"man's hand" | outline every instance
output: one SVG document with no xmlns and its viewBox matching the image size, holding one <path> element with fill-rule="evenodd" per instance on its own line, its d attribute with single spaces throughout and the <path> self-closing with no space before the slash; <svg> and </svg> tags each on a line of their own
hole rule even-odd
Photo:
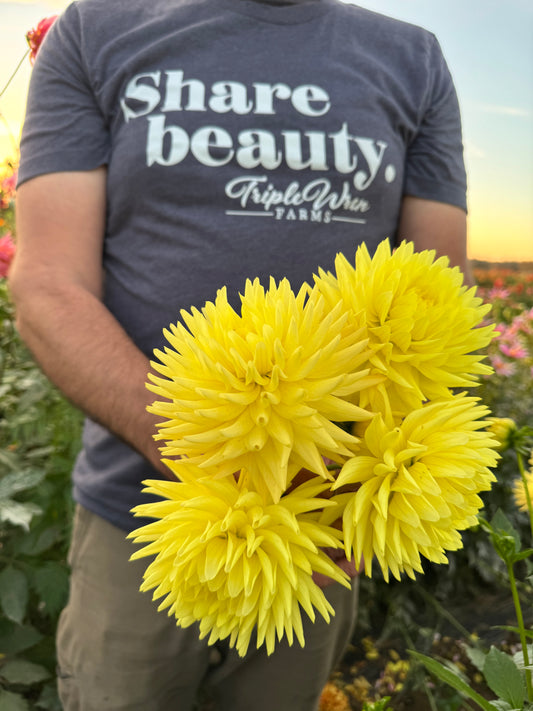
<svg viewBox="0 0 533 711">
<path fill-rule="evenodd" d="M 354 559 L 348 560 L 343 549 L 330 547 L 321 549 L 351 578 L 355 578 L 364 567 L 362 562 L 357 566 Z M 294 491 L 297 487 L 310 479 L 316 478 L 318 476 L 306 468 L 302 468 L 294 477 L 287 492 Z M 312 577 L 314 582 L 321 588 L 324 588 L 337 582 L 323 573 L 314 572 Z M 357 490 L 358 485 L 350 485 L 337 490 L 341 493 Z M 329 498 L 334 494 L 329 490 L 325 490 L 320 496 L 324 498 Z M 331 525 L 340 530 L 342 527 L 342 520 L 340 518 Z M 326 465 L 330 466 L 334 465 L 333 460 L 325 459 Z"/>
<path fill-rule="evenodd" d="M 336 564 L 351 578 L 356 577 L 362 569 L 362 563 L 356 565 L 354 559 L 348 560 L 345 555 L 343 549 L 327 548 L 323 549 Z M 333 579 L 321 573 L 314 572 L 313 575 L 313 581 L 322 589 L 332 584 L 337 583 Z"/>
</svg>

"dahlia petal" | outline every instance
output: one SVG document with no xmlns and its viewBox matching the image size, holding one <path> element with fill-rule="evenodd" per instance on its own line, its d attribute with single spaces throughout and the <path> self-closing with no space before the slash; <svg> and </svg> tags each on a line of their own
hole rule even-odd
<svg viewBox="0 0 533 711">
<path fill-rule="evenodd" d="M 415 479 L 413 475 L 413 470 L 415 470 L 416 464 L 409 468 L 406 467 L 402 461 L 399 467 L 397 475 L 391 486 L 391 491 L 400 492 L 407 495 L 411 494 L 416 495 L 420 494 L 421 489 L 418 475 Z"/>
<path fill-rule="evenodd" d="M 375 511 L 370 514 L 370 517 L 373 534 L 373 545 L 374 553 L 380 562 L 384 559 L 385 549 L 386 549 L 387 527 L 387 520 L 376 511 Z"/>
<path fill-rule="evenodd" d="M 225 546 L 225 542 L 220 539 L 212 539 L 206 547 L 205 552 L 204 580 L 212 579 L 220 570 L 223 566 L 223 553 Z"/>
<path fill-rule="evenodd" d="M 345 462 L 334 483 L 331 488 L 334 490 L 348 484 L 353 484 L 365 481 L 372 477 L 373 469 L 377 461 L 375 457 L 366 455 L 357 455 Z"/>
<path fill-rule="evenodd" d="M 378 491 L 382 483 L 380 478 L 376 478 L 365 481 L 354 495 L 355 504 L 354 513 L 355 520 L 358 520 L 361 516 L 364 510 L 372 508 L 374 497 Z"/>
<path fill-rule="evenodd" d="M 393 477 L 392 472 L 384 477 L 381 483 L 376 500 L 374 501 L 374 505 L 378 511 L 382 519 L 386 520 L 388 512 L 391 489 L 391 485 Z"/>
<path fill-rule="evenodd" d="M 417 527 L 420 526 L 420 517 L 416 509 L 411 504 L 406 496 L 400 492 L 393 493 L 390 503 L 389 510 L 391 515 L 408 524 L 413 527 Z"/>
</svg>

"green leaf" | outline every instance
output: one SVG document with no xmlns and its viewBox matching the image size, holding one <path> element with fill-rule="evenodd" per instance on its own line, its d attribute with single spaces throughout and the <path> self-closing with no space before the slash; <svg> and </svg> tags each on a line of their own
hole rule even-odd
<svg viewBox="0 0 533 711">
<path fill-rule="evenodd" d="M 496 536 L 504 538 L 509 537 L 514 540 L 514 553 L 519 553 L 521 546 L 519 534 L 510 521 L 500 508 L 491 520 L 491 525 Z"/>
<path fill-rule="evenodd" d="M 64 606 L 68 595 L 69 579 L 69 573 L 65 566 L 59 563 L 51 561 L 34 571 L 32 582 L 35 589 L 45 606 L 46 611 L 51 617 L 59 613 Z"/>
<path fill-rule="evenodd" d="M 43 513 L 40 507 L 33 503 L 22 503 L 9 499 L 2 499 L 0 502 L 0 522 L 7 522 L 13 525 L 21 527 L 26 530 L 29 530 L 29 526 L 34 516 Z"/>
<path fill-rule="evenodd" d="M 371 702 L 363 702 L 363 711 L 391 711 L 391 707 L 389 706 L 389 702 L 392 697 L 388 696 L 377 701 Z"/>
<path fill-rule="evenodd" d="M 491 647 L 484 664 L 483 671 L 487 684 L 495 694 L 510 704 L 512 708 L 522 708 L 526 695 L 526 688 L 522 675 L 511 657 L 495 647 Z"/>
<path fill-rule="evenodd" d="M 18 456 L 15 453 L 5 449 L 0 449 L 0 464 L 2 464 L 6 467 L 11 470 L 15 470 L 19 468 L 20 464 Z"/>
<path fill-rule="evenodd" d="M 20 626 L 6 619 L 0 619 L 0 655 L 15 655 L 28 649 L 34 646 L 42 640 L 43 635 L 31 625 Z"/>
<path fill-rule="evenodd" d="M 510 704 L 505 701 L 501 699 L 497 699 L 490 702 L 495 706 L 498 711 L 522 711 L 519 709 L 513 709 L 513 708 Z"/>
<path fill-rule="evenodd" d="M 513 661 L 516 666 L 519 670 L 525 669 L 524 656 L 523 650 L 521 647 L 513 656 Z M 529 664 L 530 665 L 526 668 L 530 668 L 533 663 L 533 645 L 527 645 L 527 652 Z"/>
<path fill-rule="evenodd" d="M 29 711 L 29 706 L 27 701 L 19 694 L 0 689 L 0 707 L 1 711 Z"/>
<path fill-rule="evenodd" d="M 45 470 L 27 469 L 22 471 L 13 471 L 0 479 L 0 499 L 4 499 L 11 498 L 14 494 L 36 487 L 45 477 Z"/>
<path fill-rule="evenodd" d="M 420 653 L 409 650 L 409 654 L 419 661 L 433 674 L 463 695 L 469 698 L 476 703 L 485 711 L 493 711 L 496 707 L 489 702 L 476 692 L 453 672 L 437 661 Z"/>
<path fill-rule="evenodd" d="M 39 697 L 36 703 L 36 708 L 45 710 L 46 711 L 62 711 L 62 706 L 58 697 L 56 680 L 52 682 L 45 684 Z"/>
<path fill-rule="evenodd" d="M 493 629 L 498 629 L 515 633 L 515 634 L 520 635 L 521 631 L 519 627 L 504 625 L 498 625 L 493 627 Z M 529 630 L 525 629 L 524 632 L 525 636 L 533 639 L 533 630 Z"/>
<path fill-rule="evenodd" d="M 19 624 L 23 621 L 26 612 L 28 600 L 28 582 L 24 573 L 13 566 L 7 566 L 0 574 L 0 607 L 8 619 Z"/>
<path fill-rule="evenodd" d="M 25 456 L 26 456 L 28 460 L 37 459 L 41 459 L 50 456 L 54 451 L 54 447 L 51 445 L 44 446 L 38 447 L 27 452 Z"/>
<path fill-rule="evenodd" d="M 481 672 L 483 671 L 483 667 L 485 663 L 486 653 L 481 650 L 477 648 L 470 647 L 466 647 L 465 651 L 471 663 Z"/>
<path fill-rule="evenodd" d="M 62 711 L 63 708 L 58 696 L 56 680 L 55 680 L 44 685 L 41 693 L 36 703 L 36 708 L 45 710 L 46 711 Z"/>
<path fill-rule="evenodd" d="M 19 684 L 29 686 L 44 681 L 50 677 L 50 672 L 43 666 L 21 659 L 19 660 L 12 660 L 8 661 L 0 667 L 0 676 L 4 678 L 9 684 Z"/>
<path fill-rule="evenodd" d="M 62 529 L 58 526 L 49 524 L 45 527 L 39 522 L 39 528 L 33 528 L 28 534 L 23 537 L 19 537 L 13 544 L 13 551 L 16 556 L 22 555 L 26 555 L 35 557 L 48 550 L 59 541 L 60 541 L 63 535 Z"/>
</svg>

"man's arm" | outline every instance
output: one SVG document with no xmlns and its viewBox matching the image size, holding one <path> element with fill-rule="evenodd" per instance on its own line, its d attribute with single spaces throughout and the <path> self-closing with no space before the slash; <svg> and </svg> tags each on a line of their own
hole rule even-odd
<svg viewBox="0 0 533 711">
<path fill-rule="evenodd" d="M 397 235 L 398 243 L 404 240 L 413 242 L 416 250 L 436 249 L 437 256 L 448 256 L 450 260 L 450 265 L 459 267 L 463 273 L 465 284 L 470 286 L 474 285 L 474 281 L 467 256 L 466 213 L 461 208 L 439 202 L 408 196 L 403 199 Z"/>
<path fill-rule="evenodd" d="M 92 171 L 50 174 L 34 178 L 21 186 L 17 194 L 17 253 L 9 275 L 10 286 L 17 313 L 17 323 L 21 336 L 50 380 L 79 408 L 132 446 L 164 473 L 165 467 L 160 463 L 158 449 L 152 438 L 157 420 L 144 409 L 154 399 L 145 387 L 149 362 L 102 303 L 102 257 L 106 204 L 106 169 L 102 167 Z"/>
</svg>

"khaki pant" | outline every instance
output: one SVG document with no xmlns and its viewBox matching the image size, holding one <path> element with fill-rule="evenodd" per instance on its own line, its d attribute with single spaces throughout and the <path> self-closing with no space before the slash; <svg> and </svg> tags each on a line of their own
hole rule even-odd
<svg viewBox="0 0 533 711">
<path fill-rule="evenodd" d="M 58 629 L 59 689 L 64 711 L 192 711 L 199 688 L 208 690 L 216 711 L 315 711 L 321 691 L 332 669 L 340 659 L 353 632 L 357 605 L 357 582 L 351 592 L 336 583 L 325 590 L 337 612 L 328 626 L 317 614 L 317 623 L 304 622 L 306 644 L 303 650 L 296 640 L 292 647 L 280 642 L 269 658 L 263 649 L 252 649 L 243 660 L 223 643 L 211 648 L 199 640 L 196 626 L 182 630 L 163 612 L 158 612 L 150 594 L 137 592 L 148 559 L 132 562 L 128 560 L 134 548 L 123 532 L 85 509 L 77 507 L 69 561 L 72 567 L 70 599 L 61 616 Z"/>
</svg>

